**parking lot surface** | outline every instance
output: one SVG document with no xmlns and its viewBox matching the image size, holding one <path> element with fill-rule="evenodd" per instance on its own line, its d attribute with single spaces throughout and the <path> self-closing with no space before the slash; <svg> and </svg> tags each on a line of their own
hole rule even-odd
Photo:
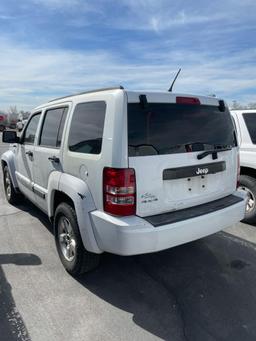
<svg viewBox="0 0 256 341">
<path fill-rule="evenodd" d="M 19 207 L 10 206 L 4 199 L 1 173 L 0 190 L 0 341 L 19 340 L 25 341 L 60 340 L 155 340 L 159 339 L 176 341 L 185 340 L 198 341 L 225 340 L 236 341 L 256 340 L 256 227 L 240 224 L 225 231 L 195 242 L 154 254 L 129 257 L 123 257 L 107 254 L 103 255 L 101 265 L 98 269 L 77 279 L 73 278 L 65 272 L 57 256 L 51 227 L 46 216 L 26 200 Z M 9 147 L 0 144 L 0 154 Z"/>
</svg>

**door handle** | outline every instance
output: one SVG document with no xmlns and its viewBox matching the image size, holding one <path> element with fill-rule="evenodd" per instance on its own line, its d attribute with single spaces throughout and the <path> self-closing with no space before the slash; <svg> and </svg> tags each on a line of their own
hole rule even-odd
<svg viewBox="0 0 256 341">
<path fill-rule="evenodd" d="M 60 159 L 58 157 L 54 156 L 50 157 L 48 157 L 48 161 L 49 160 L 52 162 L 59 163 L 60 161 Z"/>
<path fill-rule="evenodd" d="M 33 157 L 33 152 L 31 151 L 27 151 L 24 153 L 30 157 Z"/>
</svg>

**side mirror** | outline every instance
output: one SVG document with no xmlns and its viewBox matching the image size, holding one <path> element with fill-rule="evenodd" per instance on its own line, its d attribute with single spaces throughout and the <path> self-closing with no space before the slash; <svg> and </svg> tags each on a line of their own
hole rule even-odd
<svg viewBox="0 0 256 341">
<path fill-rule="evenodd" d="M 17 135 L 16 131 L 3 131 L 2 138 L 2 142 L 7 143 L 19 143 L 20 140 L 18 136 Z"/>
</svg>

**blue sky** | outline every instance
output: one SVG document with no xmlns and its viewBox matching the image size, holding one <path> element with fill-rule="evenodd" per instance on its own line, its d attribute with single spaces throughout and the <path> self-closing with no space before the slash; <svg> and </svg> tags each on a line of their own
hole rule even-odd
<svg viewBox="0 0 256 341">
<path fill-rule="evenodd" d="M 229 101 L 236 100 L 242 103 L 256 102 L 256 0 L 195 1 L 139 0 L 100 1 L 74 0 L 1 0 L 0 5 L 0 108 L 5 109 L 15 104 L 21 109 L 30 109 L 54 97 L 88 89 L 121 84 L 129 89 L 166 90 L 179 67 L 183 70 L 175 86 L 175 92 L 202 94 L 214 94 Z"/>
</svg>

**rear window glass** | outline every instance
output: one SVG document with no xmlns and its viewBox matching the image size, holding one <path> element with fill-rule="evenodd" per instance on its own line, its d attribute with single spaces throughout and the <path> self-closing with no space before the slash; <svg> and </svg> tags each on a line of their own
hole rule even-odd
<svg viewBox="0 0 256 341">
<path fill-rule="evenodd" d="M 75 108 L 71 124 L 69 139 L 69 150 L 80 153 L 93 154 L 100 154 L 101 152 L 102 141 L 104 124 L 106 107 L 106 103 L 103 101 L 80 103 Z"/>
<path fill-rule="evenodd" d="M 244 119 L 248 130 L 253 144 L 256 144 L 256 113 L 249 113 L 247 114 L 243 114 Z"/>
<path fill-rule="evenodd" d="M 67 110 L 67 108 L 60 108 L 50 109 L 46 112 L 45 116 L 41 134 L 40 145 L 50 147 L 59 147 L 61 143 L 62 134 L 63 130 L 63 124 L 64 126 Z"/>
<path fill-rule="evenodd" d="M 128 103 L 128 140 L 129 156 L 140 156 L 164 154 L 181 153 L 205 150 L 210 150 L 214 148 L 219 148 L 232 147 L 236 145 L 236 139 L 233 125 L 229 111 L 221 112 L 217 106 L 197 105 L 187 105 L 172 103 L 149 103 L 147 108 L 143 109 L 140 103 Z"/>
</svg>

